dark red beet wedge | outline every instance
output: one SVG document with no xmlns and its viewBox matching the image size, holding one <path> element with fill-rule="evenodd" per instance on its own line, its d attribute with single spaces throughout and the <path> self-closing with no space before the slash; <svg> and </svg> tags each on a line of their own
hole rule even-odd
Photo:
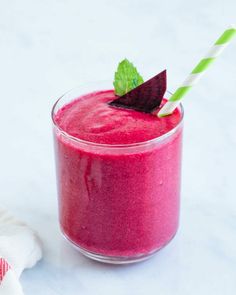
<svg viewBox="0 0 236 295">
<path fill-rule="evenodd" d="M 109 103 L 112 106 L 131 109 L 147 113 L 150 113 L 160 105 L 164 95 L 166 91 L 166 70 L 163 71 L 147 81 L 130 91 L 124 95 L 116 99 Z"/>
</svg>

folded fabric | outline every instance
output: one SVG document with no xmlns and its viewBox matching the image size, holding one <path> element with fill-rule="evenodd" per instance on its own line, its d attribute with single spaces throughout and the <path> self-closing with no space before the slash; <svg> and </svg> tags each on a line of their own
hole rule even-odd
<svg viewBox="0 0 236 295">
<path fill-rule="evenodd" d="M 11 216 L 4 210 L 0 208 L 0 295 L 23 295 L 22 288 L 19 282 L 19 278 L 21 274 L 24 269 L 33 267 L 42 256 L 40 242 L 37 236 L 34 231 L 25 224 Z"/>
</svg>

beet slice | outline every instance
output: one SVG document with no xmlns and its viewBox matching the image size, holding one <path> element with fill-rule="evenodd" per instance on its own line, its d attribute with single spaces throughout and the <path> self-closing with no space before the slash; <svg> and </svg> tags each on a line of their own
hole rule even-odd
<svg viewBox="0 0 236 295">
<path fill-rule="evenodd" d="M 147 81 L 130 91 L 124 95 L 116 99 L 109 103 L 109 105 L 124 108 L 132 109 L 146 113 L 150 113 L 160 105 L 164 95 L 166 91 L 166 70 L 163 71 Z"/>
</svg>

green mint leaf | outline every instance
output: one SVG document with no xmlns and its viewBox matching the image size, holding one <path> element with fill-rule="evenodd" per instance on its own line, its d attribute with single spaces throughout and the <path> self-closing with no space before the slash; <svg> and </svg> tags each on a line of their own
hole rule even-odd
<svg viewBox="0 0 236 295">
<path fill-rule="evenodd" d="M 144 81 L 142 77 L 138 72 L 136 68 L 133 64 L 126 59 L 125 59 L 119 63 L 117 70 L 115 73 L 114 81 L 113 83 L 115 90 L 115 94 L 121 96 L 125 94 L 131 90 L 144 83 Z"/>
</svg>

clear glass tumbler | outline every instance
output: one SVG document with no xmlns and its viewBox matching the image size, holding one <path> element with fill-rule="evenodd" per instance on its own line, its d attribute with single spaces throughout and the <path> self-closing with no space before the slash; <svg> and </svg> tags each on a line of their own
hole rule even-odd
<svg viewBox="0 0 236 295">
<path fill-rule="evenodd" d="M 106 89 L 103 84 L 93 86 L 89 85 L 72 90 L 61 97 L 55 104 L 52 111 L 53 127 L 55 146 L 60 224 L 63 235 L 82 253 L 88 257 L 103 262 L 120 264 L 141 261 L 151 256 L 169 242 L 174 236 L 178 228 L 180 195 L 183 116 L 182 106 L 178 107 L 181 113 L 181 120 L 176 127 L 161 136 L 145 142 L 130 144 L 116 145 L 92 143 L 69 135 L 57 125 L 54 119 L 55 115 L 59 109 L 74 99 L 92 91 Z"/>
</svg>

